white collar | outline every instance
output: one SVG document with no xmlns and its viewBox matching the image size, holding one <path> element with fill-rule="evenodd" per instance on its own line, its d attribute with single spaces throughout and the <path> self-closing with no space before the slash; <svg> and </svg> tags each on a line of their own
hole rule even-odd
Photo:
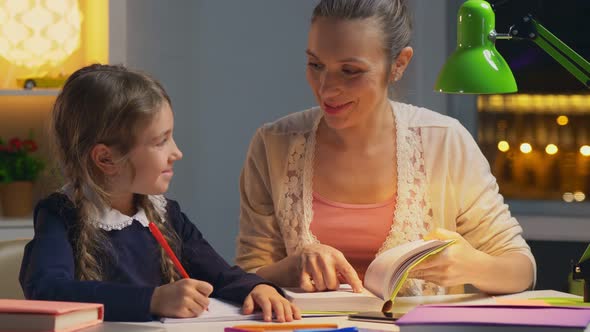
<svg viewBox="0 0 590 332">
<path fill-rule="evenodd" d="M 115 209 L 110 208 L 109 210 L 103 211 L 97 219 L 92 222 L 97 227 L 107 231 L 116 230 L 120 230 L 131 225 L 135 219 L 144 227 L 148 227 L 149 221 L 147 217 L 143 208 L 139 208 L 136 214 L 132 216 L 128 216 Z"/>
<path fill-rule="evenodd" d="M 137 220 L 143 227 L 148 227 L 149 221 L 143 208 L 139 207 L 137 213 L 133 216 L 128 216 L 123 214 L 119 211 L 109 207 L 100 212 L 93 208 L 89 219 L 92 224 L 97 227 L 107 231 L 114 230 L 120 230 L 132 224 L 133 220 Z M 157 214 L 162 222 L 166 222 L 167 218 L 167 199 L 162 195 L 148 195 L 148 198 L 153 205 Z M 60 190 L 72 200 L 72 189 L 70 184 L 66 184 Z M 91 196 L 91 192 L 87 195 Z"/>
</svg>

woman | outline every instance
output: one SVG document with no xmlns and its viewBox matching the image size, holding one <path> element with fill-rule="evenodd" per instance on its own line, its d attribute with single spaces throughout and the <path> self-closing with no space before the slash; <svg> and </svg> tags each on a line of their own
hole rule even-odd
<svg viewBox="0 0 590 332">
<path fill-rule="evenodd" d="M 471 284 L 484 292 L 493 293 L 519 292 L 533 286 L 536 270 L 534 258 L 521 235 L 522 229 L 508 211 L 486 160 L 470 135 L 456 120 L 422 108 L 388 100 L 388 88 L 401 78 L 412 57 L 410 15 L 403 0 L 322 0 L 315 8 L 309 33 L 307 79 L 320 106 L 288 116 L 258 129 L 251 143 L 241 178 L 241 218 L 236 260 L 240 266 L 282 286 L 299 286 L 308 291 L 320 291 L 337 288 L 340 282 L 350 283 L 355 291 L 361 291 L 363 274 L 374 257 L 388 248 L 422 238 L 456 238 L 456 243 L 416 267 L 399 294 L 406 295 L 439 294 L 462 291 L 462 285 Z"/>
</svg>

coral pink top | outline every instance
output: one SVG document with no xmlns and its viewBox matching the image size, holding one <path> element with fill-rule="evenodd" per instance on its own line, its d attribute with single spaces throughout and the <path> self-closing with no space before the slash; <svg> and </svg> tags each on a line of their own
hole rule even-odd
<svg viewBox="0 0 590 332">
<path fill-rule="evenodd" d="M 341 251 L 357 272 L 362 281 L 366 270 L 388 236 L 392 224 L 396 198 L 394 197 L 384 202 L 372 204 L 350 204 L 331 201 L 314 192 L 312 201 L 313 217 L 310 227 L 312 234 L 322 243 L 333 247 Z"/>
</svg>

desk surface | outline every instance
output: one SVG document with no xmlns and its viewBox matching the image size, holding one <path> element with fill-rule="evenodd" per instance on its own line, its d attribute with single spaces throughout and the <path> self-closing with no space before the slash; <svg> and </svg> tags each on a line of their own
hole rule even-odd
<svg viewBox="0 0 590 332">
<path fill-rule="evenodd" d="M 187 323 L 165 324 L 158 322 L 136 323 L 122 323 L 108 322 L 83 330 L 83 332 L 138 332 L 142 331 L 149 332 L 165 331 L 178 332 L 192 332 L 199 331 L 222 332 L 225 327 L 242 324 L 260 324 L 263 322 L 257 321 L 234 321 L 236 322 L 194 323 Z M 418 304 L 435 303 L 462 303 L 479 304 L 494 303 L 494 298 L 481 294 L 459 294 L 455 295 L 432 296 L 414 297 L 402 297 L 398 298 L 394 307 L 393 311 L 398 312 L 406 312 Z M 305 323 L 337 323 L 339 327 L 355 326 L 361 328 L 365 328 L 384 331 L 399 331 L 398 327 L 392 324 L 385 324 L 353 321 L 349 321 L 345 315 L 338 317 L 320 317 L 306 318 L 296 322 Z M 538 297 L 579 297 L 571 294 L 549 290 L 540 290 L 538 291 L 528 291 L 522 293 L 500 296 L 504 298 L 517 298 L 524 299 Z"/>
</svg>

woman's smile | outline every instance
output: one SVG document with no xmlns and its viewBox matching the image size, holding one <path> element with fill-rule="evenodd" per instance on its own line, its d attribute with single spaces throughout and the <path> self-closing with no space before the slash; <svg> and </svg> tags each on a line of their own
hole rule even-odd
<svg viewBox="0 0 590 332">
<path fill-rule="evenodd" d="M 340 113 L 352 107 L 353 103 L 354 102 L 349 102 L 341 104 L 333 103 L 328 103 L 324 102 L 323 105 L 323 110 L 327 113 L 331 115 L 339 114 Z"/>
</svg>

